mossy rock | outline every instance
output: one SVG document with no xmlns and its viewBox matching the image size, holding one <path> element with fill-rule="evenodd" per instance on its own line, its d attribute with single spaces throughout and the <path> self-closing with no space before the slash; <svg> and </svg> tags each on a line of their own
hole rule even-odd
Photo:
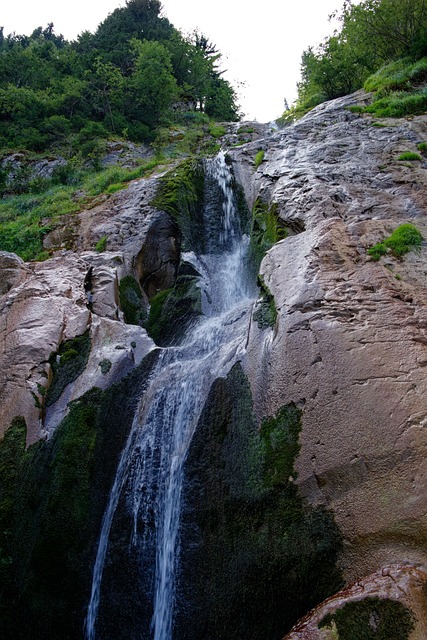
<svg viewBox="0 0 427 640">
<path fill-rule="evenodd" d="M 141 288 L 136 279 L 132 275 L 127 275 L 119 281 L 119 294 L 120 306 L 124 314 L 124 319 L 126 323 L 135 325 L 144 326 L 147 320 L 147 309 L 143 299 Z"/>
<path fill-rule="evenodd" d="M 49 441 L 40 441 L 25 451 L 25 422 L 20 418 L 10 427 L 0 445 L 0 572 L 2 580 L 0 592 L 0 635 L 5 640 L 52 639 L 81 640 L 86 605 L 89 601 L 93 566 L 101 523 L 121 451 L 126 441 L 138 403 L 147 383 L 149 372 L 157 358 L 157 352 L 152 352 L 131 374 L 105 391 L 93 389 L 71 405 L 69 413 Z"/>
<path fill-rule="evenodd" d="M 187 159 L 160 179 L 158 192 L 152 202 L 153 206 L 170 214 L 178 225 L 182 233 L 184 250 L 193 250 L 199 253 L 203 252 L 204 225 L 203 218 L 204 190 L 204 177 L 203 162 L 193 159 Z"/>
<path fill-rule="evenodd" d="M 334 612 L 325 616 L 319 624 L 319 628 L 331 627 L 335 624 L 338 640 L 408 640 L 414 627 L 414 616 L 411 611 L 400 602 L 394 600 L 368 597 L 360 601 L 349 602 Z"/>
<path fill-rule="evenodd" d="M 261 261 L 267 251 L 276 243 L 280 240 L 287 237 L 289 232 L 286 226 L 280 219 L 278 213 L 277 205 L 274 203 L 270 205 L 262 200 L 261 198 L 257 198 L 252 209 L 252 220 L 251 237 L 249 255 L 254 273 L 258 272 Z"/>
<path fill-rule="evenodd" d="M 146 328 L 153 340 L 162 347 L 179 342 L 188 327 L 202 313 L 201 302 L 201 292 L 197 284 L 199 276 L 189 275 L 179 275 L 173 287 L 160 292 L 150 300 L 150 311 Z"/>
<path fill-rule="evenodd" d="M 274 298 L 261 276 L 258 276 L 258 283 L 261 293 L 260 299 L 257 302 L 253 317 L 254 321 L 257 322 L 259 328 L 263 330 L 268 328 L 272 328 L 275 326 L 277 318 L 277 311 Z"/>
<path fill-rule="evenodd" d="M 293 624 L 313 606 L 341 587 L 342 581 L 336 562 L 341 540 L 338 529 L 328 511 L 308 507 L 299 496 L 291 477 L 295 478 L 294 462 L 299 449 L 299 434 L 301 427 L 301 410 L 292 404 L 284 406 L 276 415 L 263 422 L 260 430 L 254 417 L 250 385 L 238 363 L 226 378 L 214 382 L 194 436 L 185 465 L 185 483 L 181 530 L 181 550 L 174 638 L 180 640 L 198 636 L 207 640 L 242 640 L 249 637 L 254 640 L 280 640 Z"/>
<path fill-rule="evenodd" d="M 49 358 L 49 362 L 51 366 L 53 377 L 45 396 L 45 402 L 46 406 L 52 405 L 60 396 L 67 385 L 76 380 L 85 368 L 90 354 L 91 344 L 89 333 L 88 331 L 83 334 L 61 344 L 57 352 L 52 353 Z"/>
</svg>

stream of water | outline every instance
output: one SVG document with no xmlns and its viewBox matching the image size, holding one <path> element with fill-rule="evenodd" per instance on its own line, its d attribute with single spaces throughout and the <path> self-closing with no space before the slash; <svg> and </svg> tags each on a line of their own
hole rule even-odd
<svg viewBox="0 0 427 640">
<path fill-rule="evenodd" d="M 222 152 L 214 159 L 206 161 L 205 227 L 207 231 L 204 254 L 199 256 L 192 253 L 185 254 L 183 258 L 192 263 L 200 274 L 203 315 L 196 325 L 192 326 L 180 346 L 162 350 L 149 386 L 138 409 L 125 447 L 122 453 L 103 520 L 93 574 L 92 589 L 85 626 L 86 640 L 104 640 L 97 632 L 97 623 L 100 606 L 103 574 L 107 556 L 111 529 L 119 500 L 125 494 L 127 507 L 132 516 L 131 545 L 137 548 L 142 572 L 146 563 L 155 562 L 151 632 L 150 640 L 172 640 L 176 573 L 179 560 L 179 535 L 184 463 L 192 437 L 212 383 L 216 378 L 226 376 L 235 362 L 244 354 L 253 300 L 243 264 L 249 240 L 241 232 L 232 189 L 232 177 Z"/>
</svg>

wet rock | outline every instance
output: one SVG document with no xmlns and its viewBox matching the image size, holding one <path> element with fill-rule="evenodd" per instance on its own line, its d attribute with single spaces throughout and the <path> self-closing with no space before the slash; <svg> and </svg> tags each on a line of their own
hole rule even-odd
<svg viewBox="0 0 427 640">
<path fill-rule="evenodd" d="M 300 491 L 311 503 L 331 507 L 346 541 L 341 560 L 347 579 L 351 581 L 392 562 L 427 562 L 424 542 L 427 533 L 426 462 L 427 447 L 426 416 L 427 380 L 425 376 L 427 312 L 427 255 L 425 246 L 398 259 L 389 254 L 376 263 L 367 254 L 366 249 L 387 236 L 400 224 L 411 221 L 427 238 L 427 175 L 425 163 L 407 167 L 396 159 L 404 149 L 416 150 L 416 144 L 426 136 L 427 116 L 395 121 L 383 127 L 373 127 L 371 118 L 354 115 L 345 108 L 364 96 L 359 94 L 321 105 L 294 125 L 264 140 L 265 159 L 256 172 L 252 163 L 254 145 L 230 151 L 237 174 L 250 200 L 261 196 L 266 203 L 275 203 L 284 222 L 299 221 L 302 232 L 278 242 L 266 255 L 260 269 L 266 285 L 274 297 L 278 315 L 273 329 L 261 332 L 253 322 L 246 365 L 260 417 L 271 413 L 284 403 L 304 401 L 301 451 L 296 464 Z"/>
</svg>

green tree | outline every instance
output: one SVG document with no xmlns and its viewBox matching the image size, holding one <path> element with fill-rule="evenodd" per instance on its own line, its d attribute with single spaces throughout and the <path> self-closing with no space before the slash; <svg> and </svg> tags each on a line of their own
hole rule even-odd
<svg viewBox="0 0 427 640">
<path fill-rule="evenodd" d="M 361 87 L 368 76 L 384 64 L 405 56 L 416 56 L 427 54 L 427 0 L 366 0 L 358 4 L 353 4 L 352 0 L 345 0 L 341 14 L 334 14 L 342 24 L 340 29 L 316 48 L 311 47 L 303 53 L 301 71 L 302 80 L 298 87 L 299 103 L 313 103 L 347 94 Z"/>
<path fill-rule="evenodd" d="M 169 53 L 163 45 L 155 41 L 147 41 L 143 42 L 133 41 L 133 47 L 137 54 L 135 65 L 135 70 L 129 80 L 129 97 L 128 106 L 132 120 L 141 120 L 147 127 L 154 128 L 159 125 L 162 119 L 166 116 L 178 94 L 177 84 L 172 72 L 172 66 Z"/>
<path fill-rule="evenodd" d="M 113 112 L 113 109 L 119 106 L 124 84 L 124 79 L 120 71 L 116 66 L 109 62 L 104 62 L 98 57 L 95 62 L 95 73 L 92 77 L 92 89 L 94 101 L 94 108 L 100 116 L 107 120 L 112 131 L 115 132 Z"/>
</svg>

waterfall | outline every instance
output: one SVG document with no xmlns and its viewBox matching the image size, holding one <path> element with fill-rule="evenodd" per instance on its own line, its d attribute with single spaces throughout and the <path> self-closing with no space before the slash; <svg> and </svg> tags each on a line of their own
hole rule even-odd
<svg viewBox="0 0 427 640">
<path fill-rule="evenodd" d="M 104 567 L 107 557 L 110 532 L 119 500 L 124 497 L 128 511 L 132 516 L 132 529 L 129 534 L 129 544 L 138 551 L 141 571 L 151 562 L 155 562 L 151 631 L 153 640 L 172 640 L 176 569 L 179 558 L 179 531 L 183 477 L 183 465 L 191 440 L 210 388 L 215 379 L 226 375 L 244 352 L 251 311 L 252 301 L 243 265 L 248 239 L 242 236 L 232 188 L 232 177 L 222 152 L 214 159 L 205 161 L 206 189 L 204 210 L 206 234 L 205 254 L 198 256 L 191 252 L 184 256 L 201 274 L 200 285 L 203 301 L 203 316 L 189 331 L 180 345 L 162 350 L 150 384 L 137 410 L 127 442 L 122 454 L 103 520 L 93 574 L 92 589 L 85 626 L 87 640 L 99 640 L 96 631 Z"/>
</svg>

